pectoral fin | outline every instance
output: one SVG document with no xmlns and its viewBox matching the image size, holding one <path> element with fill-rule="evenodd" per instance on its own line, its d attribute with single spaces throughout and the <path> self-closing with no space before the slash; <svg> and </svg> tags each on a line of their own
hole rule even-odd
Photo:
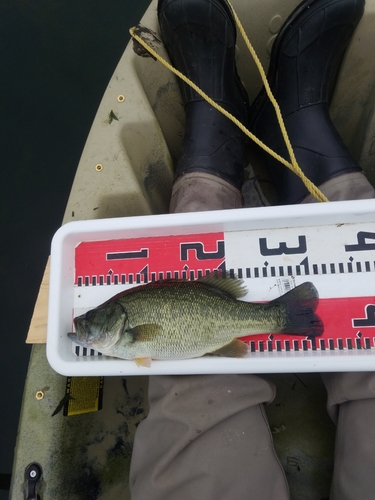
<svg viewBox="0 0 375 500">
<path fill-rule="evenodd" d="M 131 335 L 133 343 L 137 341 L 150 341 L 154 340 L 157 335 L 162 331 L 162 327 L 157 324 L 142 324 L 125 331 Z"/>
<path fill-rule="evenodd" d="M 148 369 L 151 365 L 151 358 L 146 357 L 142 358 L 141 357 L 139 358 L 135 358 L 134 360 L 137 365 L 137 366 L 142 367 L 148 367 Z"/>
<path fill-rule="evenodd" d="M 226 357 L 245 357 L 248 352 L 248 346 L 242 340 L 234 339 L 233 341 L 219 349 L 216 350 L 208 354 Z"/>
</svg>

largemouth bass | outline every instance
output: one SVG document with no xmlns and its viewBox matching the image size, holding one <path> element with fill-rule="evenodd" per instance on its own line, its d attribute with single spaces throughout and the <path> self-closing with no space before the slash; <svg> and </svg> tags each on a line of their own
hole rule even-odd
<svg viewBox="0 0 375 500">
<path fill-rule="evenodd" d="M 323 334 L 323 323 L 315 313 L 318 301 L 318 293 L 313 284 L 308 282 L 302 284 L 276 299 L 266 303 L 254 303 L 237 300 L 248 293 L 242 280 L 225 278 L 218 274 L 211 274 L 194 281 L 182 280 L 164 280 L 138 286 L 118 294 L 101 305 L 74 319 L 76 333 L 67 333 L 74 342 L 86 347 L 96 349 L 104 354 L 124 359 L 133 360 L 139 365 L 150 366 L 151 359 L 178 359 L 199 357 L 209 353 L 222 356 L 237 357 L 245 356 L 248 350 L 247 345 L 237 338 L 248 335 L 263 333 L 279 333 L 308 336 L 315 336 Z"/>
</svg>

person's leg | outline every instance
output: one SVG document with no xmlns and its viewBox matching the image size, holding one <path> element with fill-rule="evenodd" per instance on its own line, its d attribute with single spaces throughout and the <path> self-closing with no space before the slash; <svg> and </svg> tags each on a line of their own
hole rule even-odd
<svg viewBox="0 0 375 500">
<path fill-rule="evenodd" d="M 272 438 L 262 405 L 274 399 L 274 386 L 256 375 L 207 375 L 202 376 L 154 376 L 149 379 L 150 414 L 139 426 L 136 433 L 131 463 L 130 484 L 132 500 L 174 500 L 198 498 L 202 500 L 239 500 L 247 497 L 253 500 L 289 500 L 289 491 L 285 476 L 274 450 Z M 159 0 L 159 17 L 163 38 L 175 66 L 186 74 L 207 93 L 243 121 L 247 120 L 247 98 L 237 76 L 234 58 L 235 28 L 226 0 Z M 246 140 L 238 129 L 182 84 L 182 91 L 187 117 L 187 124 L 181 157 L 176 167 L 176 176 L 171 199 L 171 212 L 183 212 L 235 208 L 242 205 L 240 190 L 245 157 Z"/>
<path fill-rule="evenodd" d="M 248 101 L 247 94 L 238 76 L 235 60 L 236 27 L 226 0 L 161 0 L 158 6 L 158 15 L 162 39 L 170 56 L 172 64 L 197 85 L 212 99 L 246 125 L 248 120 Z M 236 125 L 209 104 L 188 85 L 179 79 L 179 83 L 186 116 L 185 131 L 180 156 L 175 168 L 175 180 L 172 194 L 171 211 L 195 211 L 196 209 L 186 197 L 192 200 L 198 195 L 199 209 L 236 208 L 242 204 L 241 192 L 248 140 Z M 208 196 L 202 204 L 202 187 Z M 180 199 L 183 199 L 183 208 L 180 208 Z"/>
<path fill-rule="evenodd" d="M 242 197 L 240 191 L 232 185 L 219 177 L 201 172 L 194 172 L 185 175 L 174 182 L 170 205 L 170 213 L 194 212 L 199 211 L 242 208 Z"/>
<path fill-rule="evenodd" d="M 347 500 L 370 499 L 374 498 L 374 487 L 373 478 L 375 466 L 375 374 L 370 372 L 354 373 L 331 373 L 322 375 L 328 394 L 328 400 L 327 407 L 330 415 L 337 425 L 335 451 L 334 469 L 330 495 L 330 500 Z"/>
<path fill-rule="evenodd" d="M 130 484 L 132 500 L 151 498 L 155 500 L 186 500 L 196 498 L 203 500 L 241 500 L 246 497 L 255 500 L 283 500 L 289 498 L 288 488 L 283 471 L 275 454 L 271 433 L 268 426 L 262 403 L 274 399 L 274 388 L 266 381 L 257 376 L 247 375 L 205 375 L 201 376 L 160 376 L 150 377 L 149 397 L 150 409 L 149 415 L 138 427 L 135 438 L 131 467 Z"/>
<path fill-rule="evenodd" d="M 273 48 L 269 75 L 271 86 L 280 106 L 297 160 L 304 173 L 317 185 L 330 201 L 375 198 L 375 191 L 347 149 L 332 123 L 328 113 L 328 100 L 336 69 L 348 41 L 363 13 L 364 0 L 304 0 L 282 28 Z M 373 479 L 375 464 L 375 373 L 331 373 L 322 375 L 327 390 L 329 414 L 337 425 L 335 461 L 330 500 L 354 500 L 375 498 Z M 286 149 L 270 105 L 263 91 L 252 106 L 251 125 L 252 131 L 270 147 L 286 157 Z M 262 155 L 274 181 L 281 203 L 314 202 L 313 198 L 296 176 L 272 158 Z"/>
<path fill-rule="evenodd" d="M 300 87 L 300 102 L 295 104 L 294 110 L 284 111 L 291 104 L 284 93 L 285 89 L 281 81 L 276 91 L 281 97 L 280 106 L 291 126 L 290 138 L 302 170 L 315 182 L 330 201 L 375 198 L 375 191 L 343 144 L 328 116 L 328 91 L 334 71 L 323 64 L 324 59 L 338 61 L 353 30 L 361 15 L 363 3 L 356 0 L 345 0 L 341 2 L 318 0 L 311 3 L 312 11 L 305 15 L 302 32 L 297 22 L 296 30 L 286 28 L 283 40 L 279 41 L 279 70 L 283 69 L 283 58 L 291 47 L 303 49 L 299 57 L 303 62 L 303 56 L 312 57 L 310 51 L 314 44 L 296 44 L 297 30 L 300 43 L 303 33 L 313 33 L 313 26 L 323 26 L 320 19 L 324 12 L 327 35 L 316 39 L 314 55 L 315 64 L 314 71 L 310 76 L 311 88 L 315 90 L 308 94 Z M 332 373 L 323 375 L 328 395 L 328 411 L 337 425 L 334 472 L 330 496 L 330 500 L 353 500 L 374 498 L 373 475 L 375 468 L 375 386 L 375 373 Z M 316 201 L 311 195 L 307 195 L 298 179 L 293 180 L 289 171 L 282 177 L 280 189 L 284 189 L 282 201 L 307 203 Z M 334 40 L 332 52 L 323 50 L 325 41 Z M 302 75 L 303 65 L 300 61 L 300 66 L 295 66 L 295 75 Z M 259 122 L 263 123 L 265 114 L 259 116 Z M 324 8 L 318 9 L 319 4 Z"/>
<path fill-rule="evenodd" d="M 326 197 L 331 201 L 357 200 L 362 199 L 370 199 L 375 197 L 375 190 L 366 177 L 362 172 L 352 172 L 354 173 L 345 174 L 335 177 L 334 177 L 318 187 Z M 310 194 L 303 199 L 302 203 L 313 203 L 318 201 Z"/>
<path fill-rule="evenodd" d="M 298 164 L 309 179 L 316 185 L 321 185 L 336 177 L 347 173 L 360 172 L 361 170 L 340 137 L 330 118 L 328 109 L 330 95 L 339 64 L 346 47 L 364 11 L 364 0 L 303 0 L 281 28 L 272 48 L 268 78 L 273 93 L 279 105 Z M 285 158 L 289 157 L 273 107 L 263 89 L 252 105 L 250 111 L 250 130 L 269 147 Z M 308 194 L 307 189 L 296 175 L 264 151 L 259 149 L 259 154 L 267 169 L 278 193 L 280 204 L 289 204 L 301 202 Z"/>
<path fill-rule="evenodd" d="M 327 408 L 332 420 L 337 424 L 335 451 L 334 470 L 330 495 L 330 500 L 347 500 L 370 499 L 374 498 L 373 476 L 375 467 L 375 373 L 370 372 L 328 373 L 322 375 L 327 391 Z M 332 179 L 319 187 L 331 201 L 341 201 L 353 199 L 362 199 L 375 198 L 375 190 L 363 174 L 357 172 Z M 310 194 L 306 202 L 315 201 Z"/>
</svg>

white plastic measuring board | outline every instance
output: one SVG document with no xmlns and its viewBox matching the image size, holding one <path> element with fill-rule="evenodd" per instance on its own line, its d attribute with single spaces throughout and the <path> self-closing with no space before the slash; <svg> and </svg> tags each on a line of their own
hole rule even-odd
<svg viewBox="0 0 375 500">
<path fill-rule="evenodd" d="M 210 373 L 240 373 L 366 370 L 375 370 L 375 200 L 277 207 L 111 219 L 70 223 L 60 229 L 53 239 L 47 349 L 48 361 L 56 371 L 66 375 L 116 375 Z M 98 305 L 124 289 L 159 279 L 178 278 L 194 279 L 213 270 L 220 270 L 229 278 L 236 275 L 244 280 L 249 293 L 242 299 L 248 301 L 269 301 L 281 295 L 291 288 L 306 281 L 313 282 L 320 295 L 317 313 L 324 322 L 324 335 L 313 339 L 282 335 L 257 335 L 243 338 L 249 345 L 249 354 L 242 359 L 207 357 L 190 360 L 153 361 L 150 368 L 136 366 L 135 362 L 111 358 L 73 345 L 65 334 L 72 329 L 72 318 Z"/>
</svg>

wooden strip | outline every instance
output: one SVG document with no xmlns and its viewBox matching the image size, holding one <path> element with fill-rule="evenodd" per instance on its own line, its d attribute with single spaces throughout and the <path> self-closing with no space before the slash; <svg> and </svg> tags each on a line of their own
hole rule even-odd
<svg viewBox="0 0 375 500">
<path fill-rule="evenodd" d="M 49 282 L 50 278 L 50 258 L 49 256 L 46 266 L 36 302 L 27 337 L 26 343 L 30 344 L 41 343 L 46 343 L 47 329 L 48 307 Z"/>
</svg>

